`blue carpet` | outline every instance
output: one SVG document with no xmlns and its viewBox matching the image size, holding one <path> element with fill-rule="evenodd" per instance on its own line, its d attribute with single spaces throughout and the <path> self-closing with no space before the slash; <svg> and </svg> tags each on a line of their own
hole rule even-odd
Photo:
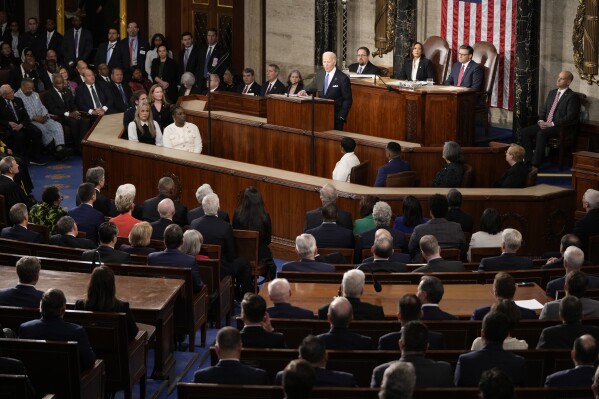
<svg viewBox="0 0 599 399">
<path fill-rule="evenodd" d="M 80 156 L 74 156 L 64 161 L 57 161 L 53 158 L 47 155 L 44 160 L 48 165 L 42 166 L 30 165 L 30 174 L 34 185 L 33 194 L 38 201 L 41 201 L 41 196 L 45 187 L 54 185 L 58 187 L 60 192 L 64 198 L 60 206 L 69 209 L 75 207 L 75 200 L 78 186 L 83 181 L 82 172 L 82 161 Z"/>
</svg>

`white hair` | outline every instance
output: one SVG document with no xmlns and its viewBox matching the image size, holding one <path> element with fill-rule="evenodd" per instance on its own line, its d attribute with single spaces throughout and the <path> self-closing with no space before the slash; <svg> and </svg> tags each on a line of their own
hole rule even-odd
<svg viewBox="0 0 599 399">
<path fill-rule="evenodd" d="M 220 205 L 219 202 L 219 198 L 216 194 L 212 193 L 210 193 L 205 196 L 202 201 L 202 208 L 204 211 L 205 215 L 213 216 L 217 215 L 218 210 Z"/>
</svg>

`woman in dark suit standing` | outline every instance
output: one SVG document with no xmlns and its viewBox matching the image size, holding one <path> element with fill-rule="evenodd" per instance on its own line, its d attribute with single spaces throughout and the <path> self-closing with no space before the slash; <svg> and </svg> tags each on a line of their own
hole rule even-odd
<svg viewBox="0 0 599 399">
<path fill-rule="evenodd" d="M 411 47 L 410 55 L 410 59 L 405 62 L 403 67 L 400 72 L 399 77 L 400 80 L 425 81 L 428 79 L 434 79 L 434 72 L 432 62 L 424 57 L 423 45 L 419 42 L 415 42 Z"/>
<path fill-rule="evenodd" d="M 158 57 L 152 61 L 151 74 L 151 78 L 153 82 L 160 85 L 165 93 L 170 103 L 175 103 L 177 96 L 177 66 L 175 61 L 168 57 L 168 50 L 165 45 L 160 45 L 157 49 Z"/>
</svg>

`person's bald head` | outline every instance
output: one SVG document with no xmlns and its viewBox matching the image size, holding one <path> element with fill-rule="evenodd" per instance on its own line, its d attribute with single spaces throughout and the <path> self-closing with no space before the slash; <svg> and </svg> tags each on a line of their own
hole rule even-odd
<svg viewBox="0 0 599 399">
<path fill-rule="evenodd" d="M 173 201 L 169 198 L 167 198 L 160 201 L 157 207 L 158 212 L 161 218 L 171 219 L 174 217 L 175 213 L 175 207 Z"/>
<path fill-rule="evenodd" d="M 336 297 L 331 303 L 328 310 L 328 320 L 332 327 L 339 327 L 343 328 L 348 326 L 353 319 L 353 311 L 351 303 L 344 297 Z"/>
<path fill-rule="evenodd" d="M 291 294 L 291 290 L 290 285 L 287 279 L 283 278 L 276 278 L 269 283 L 268 288 L 268 292 L 269 296 L 273 303 L 289 303 L 290 298 Z"/>
<path fill-rule="evenodd" d="M 387 229 L 382 228 L 375 231 L 375 239 L 383 237 L 390 238 L 388 239 L 393 240 L 393 238 L 391 234 Z"/>
<path fill-rule="evenodd" d="M 335 186 L 332 184 L 326 184 L 321 188 L 320 193 L 321 203 L 322 201 L 323 206 L 331 203 L 335 203 L 335 202 L 337 198 L 337 192 Z"/>
<path fill-rule="evenodd" d="M 597 359 L 599 353 L 599 349 L 597 346 L 595 338 L 591 334 L 586 334 L 579 337 L 574 341 L 573 348 L 571 354 L 572 359 L 576 366 L 581 365 L 594 365 Z"/>
</svg>

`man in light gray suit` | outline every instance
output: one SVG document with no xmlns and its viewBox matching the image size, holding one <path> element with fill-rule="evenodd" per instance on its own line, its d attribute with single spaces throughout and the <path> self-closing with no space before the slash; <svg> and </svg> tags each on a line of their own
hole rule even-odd
<svg viewBox="0 0 599 399">
<path fill-rule="evenodd" d="M 588 284 L 588 277 L 583 271 L 571 271 L 566 277 L 564 288 L 566 295 L 570 295 L 579 298 L 583 308 L 583 318 L 599 318 L 599 301 L 584 297 L 585 292 Z M 560 320 L 559 312 L 560 300 L 555 300 L 545 304 L 542 310 L 539 319 Z"/>
</svg>

